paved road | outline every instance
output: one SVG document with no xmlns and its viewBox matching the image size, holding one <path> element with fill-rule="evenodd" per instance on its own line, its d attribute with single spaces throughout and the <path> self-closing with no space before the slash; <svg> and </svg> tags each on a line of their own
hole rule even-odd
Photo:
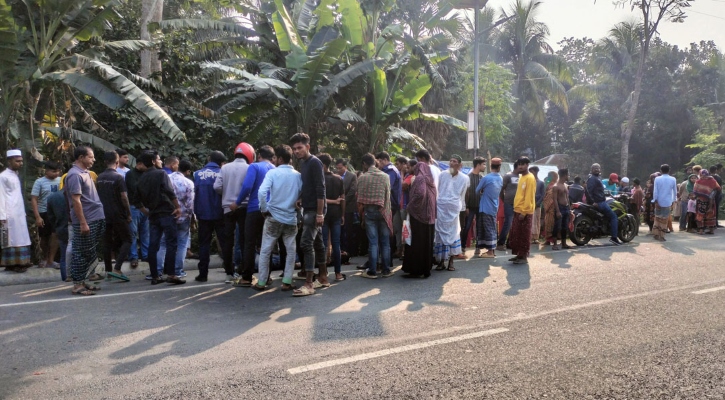
<svg viewBox="0 0 725 400">
<path fill-rule="evenodd" d="M 0 399 L 211 399 L 215 398 L 300 399 L 519 399 L 523 398 L 620 399 L 721 399 L 725 397 L 725 276 L 723 231 L 713 237 L 674 233 L 665 244 L 653 243 L 651 237 L 638 238 L 637 243 L 617 248 L 603 246 L 538 254 L 528 266 L 512 266 L 503 258 L 462 262 L 456 272 L 437 272 L 428 280 L 407 281 L 398 276 L 374 281 L 355 277 L 306 298 L 295 298 L 277 290 L 260 293 L 223 284 L 223 273 L 214 273 L 209 283 L 159 288 L 138 281 L 125 284 L 104 284 L 101 295 L 86 298 L 71 296 L 65 283 L 0 287 Z"/>
</svg>

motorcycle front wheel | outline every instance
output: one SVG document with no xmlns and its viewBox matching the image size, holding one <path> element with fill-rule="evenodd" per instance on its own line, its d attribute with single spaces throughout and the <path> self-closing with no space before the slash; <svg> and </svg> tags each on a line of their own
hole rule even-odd
<svg viewBox="0 0 725 400">
<path fill-rule="evenodd" d="M 634 216 L 628 214 L 627 217 L 624 221 L 620 221 L 619 232 L 618 236 L 621 241 L 626 243 L 631 242 L 634 238 L 636 234 L 636 227 L 634 224 Z"/>
</svg>

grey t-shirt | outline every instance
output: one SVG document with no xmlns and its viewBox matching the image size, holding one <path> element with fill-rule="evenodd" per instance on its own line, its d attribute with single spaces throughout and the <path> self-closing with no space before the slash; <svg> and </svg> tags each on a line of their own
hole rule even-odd
<svg viewBox="0 0 725 400">
<path fill-rule="evenodd" d="M 39 213 L 43 213 L 47 212 L 47 200 L 51 193 L 57 192 L 59 189 L 60 181 L 59 177 L 52 180 L 44 176 L 36 180 L 32 188 L 31 195 L 33 196 L 37 196 L 38 210 Z"/>
<path fill-rule="evenodd" d="M 66 191 L 69 201 L 71 212 L 71 219 L 73 224 L 78 224 L 80 223 L 71 203 L 73 195 L 80 195 L 83 214 L 87 223 L 99 220 L 104 220 L 105 218 L 103 210 L 103 206 L 98 195 L 95 185 L 88 171 L 82 169 L 74 165 L 67 174 L 65 184 Z"/>
<path fill-rule="evenodd" d="M 519 179 L 519 175 L 516 173 L 508 173 L 503 178 L 503 185 L 502 190 L 504 193 L 504 203 L 509 204 L 513 204 L 514 200 L 517 190 Z"/>
</svg>

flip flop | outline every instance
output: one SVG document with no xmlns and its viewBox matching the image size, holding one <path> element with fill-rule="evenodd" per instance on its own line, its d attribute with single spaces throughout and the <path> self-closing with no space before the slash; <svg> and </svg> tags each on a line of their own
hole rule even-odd
<svg viewBox="0 0 725 400">
<path fill-rule="evenodd" d="M 316 279 L 313 283 L 313 288 L 315 289 L 324 288 L 328 288 L 332 285 L 328 282 L 326 283 L 322 283 L 317 280 Z"/>
<path fill-rule="evenodd" d="M 315 294 L 315 290 L 310 288 L 306 286 L 303 286 L 298 289 L 293 290 L 293 296 L 296 297 L 300 297 L 307 296 Z"/>
<path fill-rule="evenodd" d="M 269 289 L 271 287 L 266 285 L 264 286 L 259 286 L 258 284 L 254 284 L 256 285 L 250 286 L 254 289 L 258 291 L 265 291 Z"/>
<path fill-rule="evenodd" d="M 120 280 L 124 282 L 129 282 L 130 280 L 131 279 L 121 273 L 120 274 L 115 272 L 108 272 L 107 275 L 113 278 Z"/>
<path fill-rule="evenodd" d="M 341 273 L 342 277 L 343 278 L 339 279 L 336 278 L 335 281 L 345 281 L 347 279 L 346 274 L 342 274 Z"/>
</svg>

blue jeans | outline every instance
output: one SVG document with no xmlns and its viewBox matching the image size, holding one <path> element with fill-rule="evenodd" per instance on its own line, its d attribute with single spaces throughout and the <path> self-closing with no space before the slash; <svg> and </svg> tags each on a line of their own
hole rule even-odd
<svg viewBox="0 0 725 400">
<path fill-rule="evenodd" d="M 177 247 L 175 261 L 175 275 L 179 275 L 183 271 L 184 263 L 186 256 L 186 251 L 190 234 L 190 220 L 188 218 L 183 222 L 176 224 L 177 230 Z M 160 245 L 159 251 L 157 254 L 157 270 L 160 276 L 166 253 L 166 236 L 163 236 Z"/>
<path fill-rule="evenodd" d="M 686 201 L 682 201 L 680 205 L 680 210 L 679 229 L 682 231 L 686 229 L 687 227 L 687 210 L 688 202 Z"/>
<path fill-rule="evenodd" d="M 369 261 L 368 268 L 368 273 L 372 275 L 376 274 L 379 245 L 382 259 L 383 274 L 389 272 L 391 268 L 390 235 L 390 231 L 386 222 L 379 208 L 367 206 L 365 210 L 365 227 L 369 243 L 368 250 L 368 255 Z"/>
<path fill-rule="evenodd" d="M 499 238 L 498 245 L 504 245 L 507 243 L 508 235 L 510 231 L 512 225 L 514 213 L 514 209 L 513 204 L 504 203 L 504 215 L 505 217 L 503 226 L 501 230 Z"/>
<path fill-rule="evenodd" d="M 341 241 L 341 218 L 334 219 L 330 218 L 326 218 L 322 228 L 323 241 L 326 249 L 331 235 L 332 249 L 332 262 L 334 266 L 335 272 L 337 274 L 341 273 L 341 251 L 340 247 Z"/>
<path fill-rule="evenodd" d="M 602 213 L 608 218 L 610 222 L 611 238 L 616 240 L 618 237 L 618 220 L 617 216 L 613 210 L 609 206 L 606 201 L 604 202 L 597 203 L 598 210 Z"/>
<path fill-rule="evenodd" d="M 147 259 L 149 246 L 149 223 L 148 216 L 145 215 L 135 207 L 131 205 L 132 220 L 130 224 L 131 238 L 131 247 L 129 253 L 129 260 Z M 137 240 L 140 240 L 141 253 L 141 257 L 139 257 L 137 246 Z"/>
<path fill-rule="evenodd" d="M 67 277 L 66 264 L 67 264 L 66 255 L 66 254 L 68 243 L 59 239 L 58 240 L 60 255 L 60 267 L 61 277 L 62 281 L 65 281 Z"/>
<path fill-rule="evenodd" d="M 165 239 L 167 250 L 165 254 L 163 265 L 163 272 L 170 276 L 176 276 L 175 265 L 178 241 L 177 226 L 175 218 L 171 215 L 167 216 L 156 217 L 149 222 L 150 228 L 149 256 L 148 260 L 151 274 L 154 279 L 158 278 L 158 262 L 157 255 L 160 248 L 162 235 Z M 183 247 L 186 248 L 186 241 L 183 241 Z"/>
<path fill-rule="evenodd" d="M 461 239 L 461 245 L 463 250 L 465 250 L 466 245 L 468 241 L 468 234 L 470 229 L 473 224 L 474 219 L 476 219 L 476 224 L 480 223 L 480 219 L 478 217 L 478 208 L 469 209 L 469 212 L 465 219 L 465 221 L 461 218 L 462 226 L 462 230 L 460 235 Z M 474 231 L 474 238 L 476 236 Z M 476 246 L 474 243 L 474 249 Z"/>
</svg>

